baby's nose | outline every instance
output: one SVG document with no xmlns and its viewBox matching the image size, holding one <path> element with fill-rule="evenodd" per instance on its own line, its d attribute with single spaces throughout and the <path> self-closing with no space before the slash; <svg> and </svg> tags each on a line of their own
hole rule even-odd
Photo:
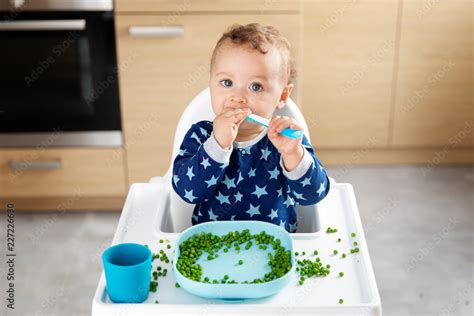
<svg viewBox="0 0 474 316">
<path fill-rule="evenodd" d="M 232 101 L 230 102 L 234 102 L 246 104 L 247 102 L 247 98 L 246 100 L 245 96 L 239 95 L 233 95 L 230 100 Z"/>
</svg>

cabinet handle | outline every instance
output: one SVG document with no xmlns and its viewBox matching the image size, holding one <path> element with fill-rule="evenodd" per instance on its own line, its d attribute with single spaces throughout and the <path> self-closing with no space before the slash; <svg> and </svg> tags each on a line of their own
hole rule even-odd
<svg viewBox="0 0 474 316">
<path fill-rule="evenodd" d="M 61 169 L 62 167 L 62 163 L 60 159 L 53 159 L 55 160 L 33 161 L 26 161 L 10 160 L 9 163 L 10 169 L 15 170 L 44 170 Z"/>
<path fill-rule="evenodd" d="M 86 19 L 78 19 L 76 20 L 23 20 L 4 22 L 0 22 L 0 30 L 3 31 L 82 31 L 86 29 Z"/>
<path fill-rule="evenodd" d="M 184 35 L 184 26 L 130 26 L 128 31 L 130 36 L 135 37 L 156 37 L 161 38 L 180 37 Z"/>
</svg>

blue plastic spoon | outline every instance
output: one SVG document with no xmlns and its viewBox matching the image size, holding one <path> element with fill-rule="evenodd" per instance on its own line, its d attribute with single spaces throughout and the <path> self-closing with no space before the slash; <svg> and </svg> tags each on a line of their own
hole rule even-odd
<svg viewBox="0 0 474 316">
<path fill-rule="evenodd" d="M 280 134 L 285 136 L 291 138 L 297 139 L 303 137 L 303 132 L 301 131 L 288 128 L 285 128 L 284 130 L 280 132 Z M 269 127 L 269 120 L 254 114 L 251 114 L 247 116 L 247 120 L 250 122 L 255 122 L 267 128 Z"/>
</svg>

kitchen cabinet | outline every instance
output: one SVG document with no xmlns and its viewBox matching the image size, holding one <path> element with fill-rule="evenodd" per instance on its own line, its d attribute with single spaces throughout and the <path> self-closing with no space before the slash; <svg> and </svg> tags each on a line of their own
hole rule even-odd
<svg viewBox="0 0 474 316">
<path fill-rule="evenodd" d="M 36 209 L 57 210 L 86 209 L 116 209 L 121 207 L 126 193 L 125 167 L 122 148 L 115 149 L 61 148 L 56 149 L 42 148 L 35 149 L 0 149 L 0 190 L 1 194 L 0 201 L 3 209 L 9 203 L 14 203 L 17 209 L 38 210 Z"/>
<path fill-rule="evenodd" d="M 313 144 L 325 165 L 396 164 L 473 163 L 472 46 L 469 0 L 427 4 L 422 1 L 323 0 L 317 1 L 226 1 L 225 5 L 209 1 L 187 2 L 141 0 L 137 1 L 117 0 L 116 25 L 120 80 L 121 101 L 128 183 L 148 181 L 150 177 L 164 174 L 172 162 L 171 149 L 177 122 L 184 108 L 196 94 L 208 85 L 209 60 L 215 43 L 224 30 L 232 24 L 257 22 L 276 26 L 289 40 L 293 47 L 297 63 L 298 77 L 292 97 L 301 108 L 309 127 Z M 443 69 L 445 73 L 409 111 L 404 110 L 415 92 Z"/>
<path fill-rule="evenodd" d="M 197 94 L 208 85 L 210 60 L 214 46 L 224 31 L 234 23 L 246 24 L 258 21 L 265 25 L 277 25 L 279 29 L 291 42 L 296 56 L 299 51 L 300 17 L 296 14 L 272 14 L 266 15 L 244 14 L 191 14 L 175 16 L 172 26 L 166 23 L 166 15 L 120 15 L 116 16 L 116 27 L 119 67 L 119 81 L 122 116 L 129 184 L 136 182 L 147 182 L 151 177 L 165 174 L 172 161 L 172 147 L 175 129 L 182 111 Z M 298 90 L 293 96 L 297 100 Z"/>
<path fill-rule="evenodd" d="M 388 147 L 392 79 L 395 45 L 395 35 L 397 20 L 397 1 L 365 1 L 303 1 L 304 24 L 303 45 L 303 56 L 304 74 L 302 92 L 303 100 L 302 105 L 303 113 L 310 127 L 311 137 L 315 146 L 322 149 L 360 148 L 369 144 L 373 147 Z"/>
<path fill-rule="evenodd" d="M 474 162 L 472 129 L 474 122 L 472 87 L 472 12 L 470 1 L 433 2 L 419 1 L 381 1 L 361 0 L 303 1 L 302 11 L 304 20 L 302 53 L 303 57 L 302 100 L 300 104 L 311 131 L 311 138 L 324 164 L 351 166 L 365 164 L 422 164 L 430 167 L 441 164 L 465 164 Z"/>
<path fill-rule="evenodd" d="M 394 147 L 437 147 L 451 150 L 455 148 L 472 147 L 474 143 L 472 130 L 474 126 L 473 77 L 472 1 L 458 0 L 456 1 L 440 1 L 427 4 L 423 1 L 404 1 L 401 22 L 400 47 L 396 92 L 392 143 Z"/>
</svg>

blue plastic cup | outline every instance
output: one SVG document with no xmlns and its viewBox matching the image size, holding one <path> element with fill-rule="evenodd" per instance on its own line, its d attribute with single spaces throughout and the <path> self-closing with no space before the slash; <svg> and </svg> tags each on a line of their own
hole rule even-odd
<svg viewBox="0 0 474 316">
<path fill-rule="evenodd" d="M 132 243 L 124 243 L 112 246 L 105 250 L 102 256 L 103 265 L 106 279 L 106 286 L 110 299 L 115 303 L 141 303 L 147 299 L 150 288 L 150 277 L 152 262 L 152 253 L 148 248 L 140 244 Z"/>
</svg>

